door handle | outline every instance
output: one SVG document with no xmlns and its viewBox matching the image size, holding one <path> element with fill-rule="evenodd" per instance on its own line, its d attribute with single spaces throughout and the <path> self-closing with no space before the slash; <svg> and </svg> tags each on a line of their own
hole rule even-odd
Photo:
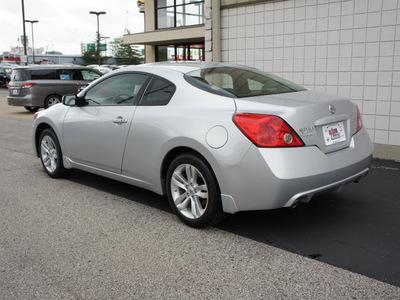
<svg viewBox="0 0 400 300">
<path fill-rule="evenodd" d="M 129 122 L 127 121 L 129 120 L 122 117 L 118 117 L 115 119 L 113 119 L 113 123 L 120 124 Z"/>
</svg>

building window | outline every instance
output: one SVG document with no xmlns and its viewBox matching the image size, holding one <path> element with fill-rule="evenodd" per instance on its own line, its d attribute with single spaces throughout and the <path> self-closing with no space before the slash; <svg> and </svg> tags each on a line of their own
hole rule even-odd
<svg viewBox="0 0 400 300">
<path fill-rule="evenodd" d="M 157 61 L 205 61 L 204 48 L 204 43 L 199 43 L 197 44 L 171 45 L 161 46 L 157 46 Z"/>
<path fill-rule="evenodd" d="M 170 28 L 186 26 L 199 25 L 204 24 L 204 0 L 156 0 L 157 22 L 157 29 Z"/>
</svg>

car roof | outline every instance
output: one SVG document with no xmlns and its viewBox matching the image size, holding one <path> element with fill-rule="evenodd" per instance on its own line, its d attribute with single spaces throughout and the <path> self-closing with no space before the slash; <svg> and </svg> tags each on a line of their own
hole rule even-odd
<svg viewBox="0 0 400 300">
<path fill-rule="evenodd" d="M 159 70 L 160 68 L 178 72 L 185 74 L 195 70 L 208 68 L 227 67 L 232 67 L 242 69 L 250 70 L 254 70 L 253 68 L 245 67 L 245 66 L 226 63 L 204 62 L 157 62 L 155 63 L 150 63 L 137 65 L 133 66 L 129 66 L 125 68 L 117 70 L 116 71 L 122 70 L 126 71 L 131 70 L 131 71 L 138 70 L 144 71 L 146 70 L 150 71 L 157 69 Z"/>
<path fill-rule="evenodd" d="M 88 69 L 92 70 L 92 68 L 84 67 L 86 66 L 72 65 L 58 65 L 52 64 L 54 65 L 43 65 L 25 66 L 20 66 L 12 69 L 18 70 L 23 69 L 28 69 L 32 70 L 33 69 L 37 70 L 44 69 Z"/>
</svg>

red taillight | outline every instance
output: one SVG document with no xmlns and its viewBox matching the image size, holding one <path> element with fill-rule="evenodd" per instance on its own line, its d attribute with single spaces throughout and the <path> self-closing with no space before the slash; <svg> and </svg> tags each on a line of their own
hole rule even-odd
<svg viewBox="0 0 400 300">
<path fill-rule="evenodd" d="M 294 131 L 285 121 L 278 117 L 273 115 L 254 114 L 246 113 L 235 114 L 233 120 L 238 127 L 257 147 L 273 147 L 304 146 L 304 144 L 297 134 Z"/>
<path fill-rule="evenodd" d="M 35 85 L 35 83 L 25 83 L 27 84 L 23 84 L 21 87 L 21 89 L 28 89 Z"/>
<path fill-rule="evenodd" d="M 356 132 L 357 132 L 362 128 L 363 124 L 361 114 L 359 109 L 357 105 L 356 104 L 357 112 L 357 125 Z"/>
</svg>

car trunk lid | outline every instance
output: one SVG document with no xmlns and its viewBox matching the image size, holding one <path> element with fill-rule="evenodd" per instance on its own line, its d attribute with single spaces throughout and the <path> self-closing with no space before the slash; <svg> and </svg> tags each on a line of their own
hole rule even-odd
<svg viewBox="0 0 400 300">
<path fill-rule="evenodd" d="M 235 99 L 237 109 L 236 113 L 250 113 L 274 115 L 278 116 L 288 123 L 303 141 L 306 146 L 316 146 L 326 153 L 336 151 L 350 146 L 352 135 L 356 132 L 357 124 L 357 110 L 355 105 L 349 100 L 335 96 L 313 91 L 301 91 L 297 92 L 254 97 Z"/>
</svg>

